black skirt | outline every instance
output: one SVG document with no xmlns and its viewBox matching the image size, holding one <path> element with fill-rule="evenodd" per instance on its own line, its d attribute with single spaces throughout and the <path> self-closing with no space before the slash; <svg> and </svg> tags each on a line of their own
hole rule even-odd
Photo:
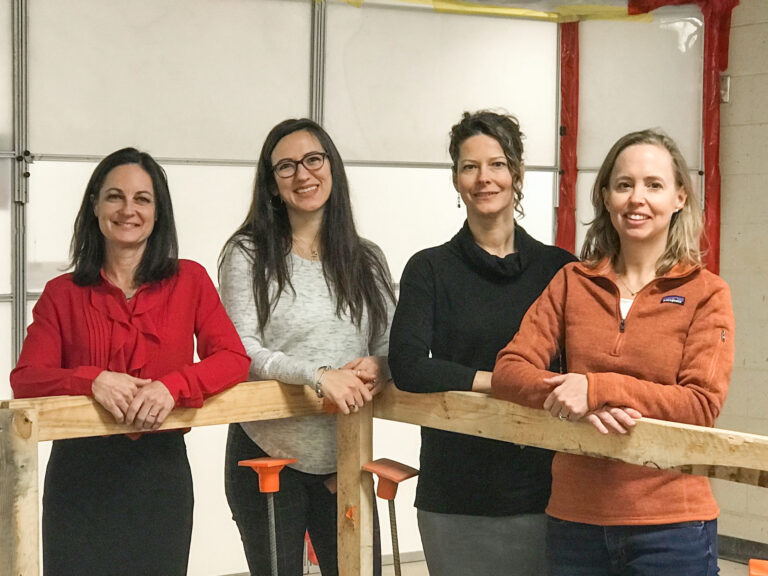
<svg viewBox="0 0 768 576">
<path fill-rule="evenodd" d="M 43 501 L 43 575 L 48 576 L 175 576 L 186 575 L 192 528 L 193 494 L 191 473 L 182 432 L 173 431 L 143 435 L 134 441 L 123 435 L 54 441 L 47 469 Z"/>
</svg>

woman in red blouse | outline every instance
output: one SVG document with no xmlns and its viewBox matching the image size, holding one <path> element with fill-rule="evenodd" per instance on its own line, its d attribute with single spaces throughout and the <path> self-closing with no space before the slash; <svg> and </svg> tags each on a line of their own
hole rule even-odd
<svg viewBox="0 0 768 576">
<path fill-rule="evenodd" d="M 208 276 L 199 264 L 179 258 L 172 204 L 164 171 L 149 155 L 127 147 L 106 157 L 96 168 L 88 183 L 76 221 L 71 247 L 73 272 L 50 280 L 37 303 L 20 358 L 10 377 L 16 398 L 56 395 L 90 395 L 116 419 L 138 433 L 157 429 L 175 406 L 201 407 L 205 398 L 246 379 L 249 360 Z M 182 430 L 150 434 L 131 434 L 54 441 L 46 475 L 43 502 L 43 566 L 45 576 L 98 575 L 186 575 L 191 534 L 193 499 L 191 476 Z M 195 338 L 200 362 L 194 362 Z"/>
</svg>

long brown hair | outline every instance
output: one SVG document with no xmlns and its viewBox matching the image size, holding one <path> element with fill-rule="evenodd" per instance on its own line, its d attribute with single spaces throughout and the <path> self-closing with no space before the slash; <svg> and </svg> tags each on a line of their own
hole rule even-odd
<svg viewBox="0 0 768 576">
<path fill-rule="evenodd" d="M 252 263 L 253 277 L 252 286 L 261 332 L 269 322 L 271 313 L 287 286 L 294 292 L 286 259 L 292 248 L 293 237 L 286 207 L 279 197 L 271 159 L 272 152 L 279 142 L 289 134 L 303 130 L 310 132 L 318 139 L 330 163 L 332 179 L 332 189 L 324 210 L 319 237 L 322 266 L 326 281 L 336 299 L 336 312 L 339 317 L 347 310 L 355 326 L 360 327 L 364 310 L 368 312 L 370 336 L 384 333 L 388 325 L 386 299 L 395 300 L 389 272 L 380 254 L 373 247 L 358 236 L 353 219 L 348 184 L 342 159 L 331 138 L 321 126 L 309 119 L 288 119 L 275 126 L 267 136 L 260 155 L 251 205 L 245 220 L 227 242 L 219 258 L 219 275 L 226 252 L 235 246 L 241 249 Z M 276 282 L 276 290 L 269 290 L 272 282 Z"/>
</svg>

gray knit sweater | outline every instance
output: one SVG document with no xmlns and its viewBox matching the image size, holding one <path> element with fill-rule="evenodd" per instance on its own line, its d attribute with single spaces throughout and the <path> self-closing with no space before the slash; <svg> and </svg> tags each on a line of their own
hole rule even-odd
<svg viewBox="0 0 768 576">
<path fill-rule="evenodd" d="M 387 329 L 384 334 L 369 340 L 368 316 L 364 312 L 361 328 L 356 328 L 347 314 L 339 318 L 336 313 L 336 302 L 325 281 L 321 262 L 306 260 L 292 254 L 287 259 L 295 295 L 289 287 L 284 290 L 261 336 L 252 289 L 252 268 L 249 260 L 241 248 L 229 245 L 220 270 L 220 289 L 222 301 L 240 336 L 251 361 L 249 377 L 254 380 L 274 380 L 297 385 L 312 385 L 319 366 L 339 367 L 356 358 L 367 356 L 386 356 L 388 348 L 389 330 L 395 306 L 387 299 Z M 299 460 L 292 467 L 306 473 L 325 474 L 336 470 L 336 417 L 317 415 L 276 420 L 241 423 L 250 438 L 272 457 L 294 457 Z M 375 247 L 383 262 L 383 253 Z"/>
</svg>

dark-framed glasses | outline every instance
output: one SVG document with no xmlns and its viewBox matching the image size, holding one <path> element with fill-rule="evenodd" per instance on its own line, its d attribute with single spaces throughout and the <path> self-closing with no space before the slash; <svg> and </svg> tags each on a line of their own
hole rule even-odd
<svg viewBox="0 0 768 576">
<path fill-rule="evenodd" d="M 274 173 L 281 178 L 288 178 L 292 177 L 296 174 L 299 164 L 303 165 L 305 169 L 311 172 L 317 171 L 324 166 L 327 154 L 322 152 L 310 152 L 297 161 L 289 159 L 280 160 L 273 168 Z"/>
</svg>

